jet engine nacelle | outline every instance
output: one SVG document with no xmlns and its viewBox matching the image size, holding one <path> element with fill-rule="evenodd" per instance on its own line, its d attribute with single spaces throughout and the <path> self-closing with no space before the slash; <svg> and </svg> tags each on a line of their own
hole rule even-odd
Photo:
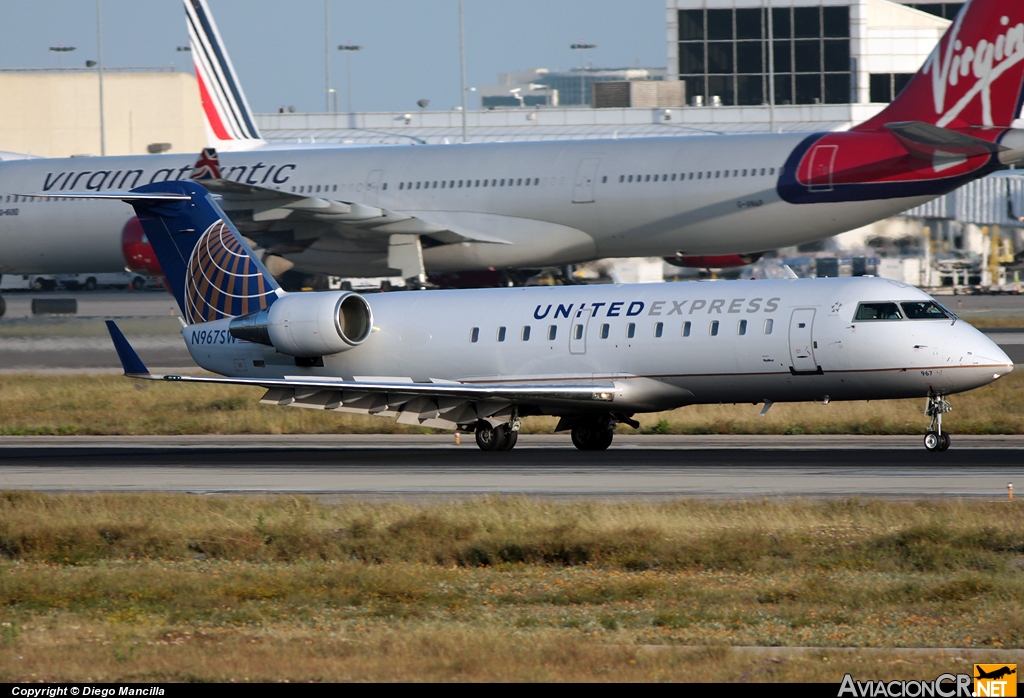
<svg viewBox="0 0 1024 698">
<path fill-rule="evenodd" d="M 740 267 L 755 263 L 762 257 L 763 253 L 753 254 L 711 255 L 702 256 L 698 255 L 691 256 L 687 255 L 679 255 L 672 257 L 665 257 L 664 260 L 670 264 L 681 267 L 706 268 L 721 268 Z"/>
<path fill-rule="evenodd" d="M 236 338 L 273 347 L 280 353 L 297 357 L 317 357 L 346 351 L 364 342 L 370 335 L 373 325 L 372 311 L 366 300 L 360 295 L 345 291 L 287 294 L 277 299 L 269 308 L 233 319 L 229 325 L 230 334 Z"/>
</svg>

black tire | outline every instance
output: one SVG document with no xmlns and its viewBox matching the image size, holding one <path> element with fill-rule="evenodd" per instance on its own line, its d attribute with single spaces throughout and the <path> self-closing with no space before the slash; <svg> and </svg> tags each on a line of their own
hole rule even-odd
<svg viewBox="0 0 1024 698">
<path fill-rule="evenodd" d="M 571 434 L 573 444 L 577 449 L 587 451 L 604 450 L 608 448 L 612 442 L 613 438 L 613 433 L 604 426 L 596 422 L 587 422 L 578 425 L 573 428 Z"/>
<path fill-rule="evenodd" d="M 84 289 L 88 291 L 96 290 L 95 289 L 97 285 L 96 279 L 90 276 L 84 283 Z"/>
<path fill-rule="evenodd" d="M 145 285 L 145 280 L 141 277 L 134 277 L 131 282 L 131 288 L 135 290 L 142 290 Z"/>
<path fill-rule="evenodd" d="M 506 427 L 505 428 L 507 433 L 505 438 L 498 450 L 503 451 L 509 451 L 513 450 L 517 442 L 518 436 L 518 431 L 512 431 Z"/>
<path fill-rule="evenodd" d="M 938 452 L 942 450 L 942 446 L 944 442 L 943 438 L 937 433 L 933 431 L 926 432 L 924 439 L 924 445 L 926 449 L 931 452 Z"/>
<path fill-rule="evenodd" d="M 948 450 L 951 444 L 951 437 L 947 432 L 943 432 L 941 435 L 942 444 L 939 450 L 944 452 L 944 451 Z"/>
<path fill-rule="evenodd" d="M 480 449 L 484 451 L 495 451 L 500 450 L 506 438 L 505 425 L 500 425 L 493 428 L 487 421 L 481 421 L 477 423 L 475 435 L 477 444 Z"/>
<path fill-rule="evenodd" d="M 31 286 L 32 290 L 36 291 L 40 291 L 44 290 L 45 286 L 44 280 L 40 278 L 33 279 Z"/>
<path fill-rule="evenodd" d="M 6 310 L 6 303 L 3 297 L 1 295 L 0 297 L 0 317 L 1 317 L 5 314 Z"/>
</svg>

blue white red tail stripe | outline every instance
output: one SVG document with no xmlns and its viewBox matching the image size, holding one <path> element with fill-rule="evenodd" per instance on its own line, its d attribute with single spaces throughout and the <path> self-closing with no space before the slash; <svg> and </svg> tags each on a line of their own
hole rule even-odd
<svg viewBox="0 0 1024 698">
<path fill-rule="evenodd" d="M 188 27 L 197 77 L 211 144 L 224 149 L 246 149 L 264 144 L 232 64 L 205 0 L 184 0 Z"/>
</svg>

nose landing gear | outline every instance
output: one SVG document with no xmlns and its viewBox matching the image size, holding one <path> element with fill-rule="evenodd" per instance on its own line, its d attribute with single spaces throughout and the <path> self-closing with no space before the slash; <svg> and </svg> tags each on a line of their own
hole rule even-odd
<svg viewBox="0 0 1024 698">
<path fill-rule="evenodd" d="M 924 444 L 927 451 L 938 452 L 944 451 L 949 448 L 951 441 L 950 435 L 942 430 L 942 415 L 952 409 L 949 401 L 942 396 L 929 396 L 925 414 L 931 418 L 929 428 L 924 438 Z"/>
</svg>

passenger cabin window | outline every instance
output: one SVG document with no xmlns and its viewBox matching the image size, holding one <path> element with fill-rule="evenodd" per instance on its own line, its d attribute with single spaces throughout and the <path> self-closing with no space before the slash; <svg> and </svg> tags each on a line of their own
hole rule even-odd
<svg viewBox="0 0 1024 698">
<path fill-rule="evenodd" d="M 738 326 L 738 334 L 741 336 L 745 335 L 747 331 L 747 320 L 740 320 Z"/>
<path fill-rule="evenodd" d="M 471 333 L 471 342 L 474 343 L 478 342 L 479 336 L 479 327 L 473 327 Z"/>
<path fill-rule="evenodd" d="M 717 336 L 719 331 L 719 327 L 720 323 L 716 320 L 711 322 L 710 329 L 710 336 Z"/>
<path fill-rule="evenodd" d="M 636 329 L 635 323 L 630 323 L 627 325 L 626 336 L 627 338 L 631 339 L 635 337 L 635 327 Z"/>
<path fill-rule="evenodd" d="M 497 334 L 497 342 L 504 342 L 506 337 L 506 327 L 499 327 Z"/>
<path fill-rule="evenodd" d="M 921 302 L 907 302 L 901 303 L 902 308 L 907 319 L 914 320 L 948 320 L 952 318 L 944 309 L 935 302 L 927 301 Z"/>
<path fill-rule="evenodd" d="M 601 329 L 600 335 L 601 339 L 607 339 L 609 336 L 610 328 L 609 324 L 605 323 L 607 324 L 602 324 Z"/>
<path fill-rule="evenodd" d="M 890 302 L 884 303 L 862 303 L 859 305 L 855 315 L 855 320 L 861 321 L 876 320 L 901 320 L 902 318 L 898 305 Z"/>
<path fill-rule="evenodd" d="M 578 324 L 574 326 L 573 337 L 576 341 L 582 339 L 583 335 L 583 329 L 584 329 L 582 324 Z"/>
<path fill-rule="evenodd" d="M 683 337 L 689 337 L 691 332 L 691 321 L 685 321 L 682 326 L 682 333 L 681 331 Z"/>
<path fill-rule="evenodd" d="M 658 322 L 655 326 L 654 333 L 655 338 L 659 338 L 663 336 L 663 332 L 664 326 L 662 322 Z"/>
<path fill-rule="evenodd" d="M 549 325 L 547 336 L 549 341 L 555 341 L 557 334 L 557 326 L 553 325 Z"/>
<path fill-rule="evenodd" d="M 764 334 L 769 336 L 772 332 L 774 323 L 773 319 L 766 319 L 764 325 Z"/>
<path fill-rule="evenodd" d="M 531 326 L 523 326 L 521 336 L 522 341 L 529 341 L 531 333 Z"/>
</svg>

